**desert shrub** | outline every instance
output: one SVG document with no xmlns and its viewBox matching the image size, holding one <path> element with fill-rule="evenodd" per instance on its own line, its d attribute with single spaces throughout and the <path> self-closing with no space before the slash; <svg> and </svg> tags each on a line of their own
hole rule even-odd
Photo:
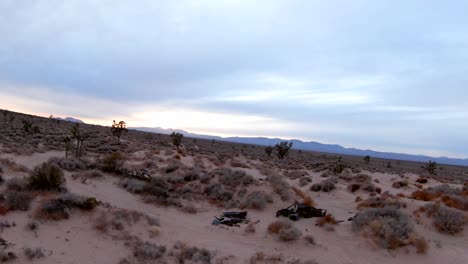
<svg viewBox="0 0 468 264">
<path fill-rule="evenodd" d="M 24 249 L 24 255 L 30 260 L 43 258 L 46 256 L 41 248 L 30 248 L 28 247 Z"/>
<path fill-rule="evenodd" d="M 460 211 L 438 204 L 429 204 L 424 207 L 425 211 L 426 209 L 426 214 L 433 219 L 433 223 L 436 228 L 441 232 L 451 234 L 455 234 L 463 231 L 465 225 L 467 221 L 466 216 Z"/>
<path fill-rule="evenodd" d="M 119 152 L 113 152 L 109 154 L 108 154 L 101 158 L 100 163 L 101 169 L 106 172 L 114 173 L 118 173 L 121 170 L 125 160 L 125 157 L 123 153 Z"/>
<path fill-rule="evenodd" d="M 66 205 L 71 208 L 77 208 L 81 210 L 87 210 L 85 211 L 93 210 L 96 206 L 100 204 L 101 203 L 95 199 L 97 198 L 83 196 L 71 193 L 67 193 L 57 197 L 57 201 L 58 200 Z"/>
<path fill-rule="evenodd" d="M 404 246 L 408 243 L 407 241 L 413 233 L 413 228 L 409 221 L 409 217 L 401 212 L 395 207 L 387 207 L 383 208 L 372 208 L 361 211 L 354 219 L 352 225 L 352 230 L 355 232 L 360 232 L 366 235 L 382 248 L 393 249 Z"/>
<path fill-rule="evenodd" d="M 299 182 L 300 186 L 304 186 L 312 182 L 312 179 L 309 177 L 304 177 L 300 179 Z"/>
<path fill-rule="evenodd" d="M 262 210 L 266 207 L 267 203 L 272 203 L 273 201 L 272 197 L 270 195 L 263 191 L 255 191 L 248 195 L 247 198 L 242 202 L 241 207 L 244 208 Z"/>
<path fill-rule="evenodd" d="M 129 178 L 124 178 L 126 179 L 122 179 L 119 183 L 119 186 L 124 189 L 125 189 L 130 192 L 135 193 L 144 193 L 146 190 L 147 183 L 143 181 L 135 179 Z"/>
<path fill-rule="evenodd" d="M 244 230 L 245 232 L 246 233 L 251 234 L 256 232 L 255 224 L 254 222 L 250 222 L 249 225 L 248 223 Z"/>
<path fill-rule="evenodd" d="M 231 191 L 227 190 L 226 190 L 224 186 L 218 183 L 213 183 L 215 184 L 211 184 L 204 188 L 204 193 L 210 198 L 216 201 L 221 201 L 226 202 L 230 200 L 234 197 L 234 195 Z"/>
<path fill-rule="evenodd" d="M 87 164 L 80 160 L 72 158 L 63 158 L 53 157 L 48 160 L 48 163 L 53 164 L 65 170 L 70 171 L 83 170 L 87 168 Z"/>
<path fill-rule="evenodd" d="M 417 182 L 423 184 L 428 182 L 428 179 L 423 177 L 419 177 L 416 181 Z"/>
<path fill-rule="evenodd" d="M 166 251 L 166 247 L 164 246 L 158 246 L 154 244 L 147 242 L 138 241 L 134 244 L 133 249 L 133 256 L 138 260 L 147 262 L 148 261 L 153 261 L 156 259 L 160 259 L 165 256 Z"/>
<path fill-rule="evenodd" d="M 14 178 L 10 178 L 6 183 L 6 186 L 8 190 L 15 191 L 23 191 L 27 189 L 27 181 L 24 179 L 26 178 L 12 177 Z"/>
<path fill-rule="evenodd" d="M 192 204 L 184 204 L 181 209 L 183 209 L 181 210 L 187 213 L 194 214 L 198 212 L 198 209 Z"/>
<path fill-rule="evenodd" d="M 337 224 L 337 220 L 330 214 L 328 213 L 323 217 L 317 218 L 316 225 L 322 227 L 326 225 L 335 225 Z"/>
<path fill-rule="evenodd" d="M 291 226 L 291 227 L 279 230 L 278 236 L 281 241 L 286 241 L 284 242 L 297 240 L 302 236 L 302 232 L 297 228 L 293 226 Z"/>
<path fill-rule="evenodd" d="M 5 181 L 3 177 L 3 174 L 2 176 L 0 172 L 0 185 L 2 185 Z"/>
<path fill-rule="evenodd" d="M 7 252 L 4 248 L 0 248 L 0 262 L 9 262 L 14 260 L 18 257 L 12 252 Z"/>
<path fill-rule="evenodd" d="M 461 195 L 461 193 L 462 193 L 460 189 L 453 188 L 451 187 L 447 184 L 443 184 L 438 186 L 427 188 L 426 190 L 429 192 L 439 195 Z"/>
<path fill-rule="evenodd" d="M 397 189 L 405 187 L 409 186 L 408 185 L 408 181 L 404 180 L 405 181 L 398 181 L 393 183 L 392 186 L 392 187 Z"/>
<path fill-rule="evenodd" d="M 267 263 L 269 264 L 274 263 L 284 263 L 284 259 L 282 255 L 280 254 L 278 254 L 268 255 L 262 252 L 258 252 L 252 256 L 249 261 L 250 264 Z"/>
<path fill-rule="evenodd" d="M 22 191 L 16 192 L 18 191 L 12 191 L 14 192 L 10 192 L 6 193 L 5 201 L 7 206 L 9 210 L 13 211 L 17 210 L 21 211 L 25 211 L 29 210 L 32 199 L 33 201 L 33 197 L 30 193 Z"/>
<path fill-rule="evenodd" d="M 179 241 L 174 244 L 173 248 L 169 254 L 174 258 L 175 262 L 180 264 L 187 263 L 201 263 L 208 264 L 212 262 L 213 254 L 209 250 L 201 248 L 193 247 L 189 246 L 185 243 Z"/>
<path fill-rule="evenodd" d="M 88 178 L 102 178 L 104 176 L 103 173 L 97 170 L 90 170 L 92 171 L 88 171 L 83 174 L 83 177 Z"/>
<path fill-rule="evenodd" d="M 318 192 L 321 191 L 325 192 L 329 192 L 335 189 L 336 188 L 335 184 L 337 183 L 337 178 L 335 177 L 331 177 L 322 181 L 321 183 L 313 184 L 310 189 L 312 191 Z"/>
<path fill-rule="evenodd" d="M 278 220 L 269 224 L 267 228 L 268 233 L 273 234 L 279 234 L 280 230 L 285 229 L 292 227 L 292 224 L 288 221 L 282 220 Z"/>
<path fill-rule="evenodd" d="M 64 175 L 63 171 L 58 167 L 49 163 L 44 163 L 37 166 L 31 171 L 30 176 L 26 179 L 29 187 L 34 190 L 51 191 L 58 191 L 66 181 Z"/>
<path fill-rule="evenodd" d="M 184 181 L 189 182 L 195 181 L 200 179 L 200 174 L 201 174 L 200 170 L 194 167 L 185 173 L 183 177 Z"/>
<path fill-rule="evenodd" d="M 292 189 L 295 193 L 297 195 L 303 199 L 302 203 L 309 206 L 316 206 L 316 205 L 312 198 L 306 194 L 300 189 L 296 187 L 292 187 Z"/>
<path fill-rule="evenodd" d="M 268 175 L 267 180 L 271 185 L 275 193 L 277 193 L 281 198 L 284 201 L 290 200 L 292 196 L 291 188 L 289 184 L 285 181 L 284 181 L 282 177 L 278 175 L 272 175 L 274 176 L 269 176 Z"/>
<path fill-rule="evenodd" d="M 305 235 L 304 238 L 304 240 L 308 243 L 312 245 L 316 245 L 316 242 L 314 237 L 310 235 Z"/>
<path fill-rule="evenodd" d="M 354 192 L 360 189 L 361 187 L 361 185 L 357 183 L 353 183 L 349 185 L 348 186 L 348 190 L 352 192 Z"/>
<path fill-rule="evenodd" d="M 225 168 L 221 168 L 223 169 L 217 169 L 215 173 L 219 174 L 219 182 L 225 185 L 232 187 L 237 187 L 240 185 L 247 186 L 251 184 L 255 181 L 253 177 L 249 175 L 242 171 L 237 170 L 233 170 Z"/>
<path fill-rule="evenodd" d="M 358 209 L 367 207 L 376 208 L 383 208 L 389 206 L 397 207 L 398 208 L 403 207 L 404 209 L 407 205 L 403 202 L 401 202 L 398 196 L 391 195 L 390 193 L 386 192 L 379 196 L 372 196 L 359 203 L 357 207 Z"/>
<path fill-rule="evenodd" d="M 69 214 L 69 208 L 67 205 L 56 199 L 52 199 L 47 201 L 40 206 L 39 210 L 36 215 L 36 217 L 42 219 L 58 221 L 64 219 L 68 219 L 70 215 Z"/>
</svg>

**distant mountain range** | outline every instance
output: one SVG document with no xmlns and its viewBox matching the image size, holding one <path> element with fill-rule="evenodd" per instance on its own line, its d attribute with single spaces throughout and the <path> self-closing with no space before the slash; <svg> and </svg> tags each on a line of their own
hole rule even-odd
<svg viewBox="0 0 468 264">
<path fill-rule="evenodd" d="M 276 138 L 254 137 L 224 137 L 205 135 L 201 135 L 187 132 L 187 131 L 175 129 L 152 128 L 144 127 L 135 127 L 130 129 L 154 133 L 169 134 L 173 132 L 177 132 L 183 134 L 188 137 L 206 139 L 214 139 L 219 141 L 223 141 L 236 143 L 261 145 L 265 146 L 274 145 L 282 141 L 286 141 L 293 142 L 293 147 L 294 149 L 320 152 L 347 155 L 360 156 L 364 156 L 368 155 L 375 158 L 389 159 L 422 162 L 427 162 L 431 160 L 441 164 L 464 166 L 468 166 L 468 159 L 463 159 L 443 157 L 431 157 L 423 155 L 416 155 L 376 151 L 370 150 L 365 150 L 353 148 L 346 148 L 339 145 L 329 144 L 324 144 L 316 142 L 305 142 L 298 140 L 287 140 Z"/>
<path fill-rule="evenodd" d="M 58 117 L 54 117 L 54 119 L 58 120 L 71 122 L 75 123 L 79 123 L 83 124 L 85 123 L 81 120 L 71 117 L 62 118 Z"/>
</svg>

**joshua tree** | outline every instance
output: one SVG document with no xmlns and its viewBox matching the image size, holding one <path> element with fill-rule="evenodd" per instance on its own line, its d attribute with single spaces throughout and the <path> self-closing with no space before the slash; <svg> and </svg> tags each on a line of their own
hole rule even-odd
<svg viewBox="0 0 468 264">
<path fill-rule="evenodd" d="M 432 175 L 436 174 L 437 164 L 435 161 L 431 161 L 431 159 L 426 166 L 425 169 Z"/>
<path fill-rule="evenodd" d="M 170 137 L 174 146 L 176 146 L 177 150 L 179 150 L 179 147 L 181 143 L 183 136 L 183 134 L 174 132 L 173 131 L 170 135 Z"/>
<path fill-rule="evenodd" d="M 284 141 L 285 142 L 281 142 L 275 145 L 275 150 L 276 148 L 278 158 L 282 160 L 282 159 L 288 155 L 289 151 L 292 147 L 293 143 L 292 142 L 288 142 Z"/>
<path fill-rule="evenodd" d="M 70 149 L 71 149 L 71 138 L 67 136 L 67 137 L 64 138 L 65 148 L 66 154 L 66 158 L 68 158 L 68 154 Z"/>
<path fill-rule="evenodd" d="M 4 123 L 7 123 L 8 111 L 9 110 L 2 110 L 3 120 L 4 118 Z"/>
<path fill-rule="evenodd" d="M 29 135 L 34 135 L 32 134 L 40 133 L 40 128 L 36 125 L 34 125 L 32 121 L 27 121 L 29 120 L 22 119 L 23 126 L 23 130 Z"/>
<path fill-rule="evenodd" d="M 111 129 L 112 134 L 117 138 L 119 143 L 120 143 L 120 138 L 123 132 L 128 132 L 128 131 L 126 127 L 126 123 L 123 121 L 121 121 L 117 123 L 116 122 L 114 119 L 113 122 Z"/>
<path fill-rule="evenodd" d="M 215 143 L 217 141 L 214 139 L 212 139 L 211 144 L 212 147 Z"/>
<path fill-rule="evenodd" d="M 83 143 L 85 139 L 85 137 L 84 133 L 81 133 L 78 122 L 72 128 L 71 130 L 73 137 L 76 141 L 76 148 L 75 155 L 79 160 L 82 154 Z"/>
<path fill-rule="evenodd" d="M 268 157 L 271 157 L 271 155 L 273 151 L 273 147 L 271 146 L 266 146 L 264 150 Z"/>
<path fill-rule="evenodd" d="M 366 164 L 368 164 L 370 161 L 371 157 L 368 155 L 366 155 L 363 159 Z"/>
</svg>

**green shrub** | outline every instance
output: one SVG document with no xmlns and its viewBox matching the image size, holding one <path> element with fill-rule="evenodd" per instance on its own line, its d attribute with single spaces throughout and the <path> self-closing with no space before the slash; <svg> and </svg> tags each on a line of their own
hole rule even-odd
<svg viewBox="0 0 468 264">
<path fill-rule="evenodd" d="M 58 191 L 66 181 L 63 171 L 58 167 L 49 163 L 43 163 L 43 164 L 36 166 L 30 174 L 30 175 L 27 179 L 28 187 L 33 190 L 52 191 Z"/>
</svg>

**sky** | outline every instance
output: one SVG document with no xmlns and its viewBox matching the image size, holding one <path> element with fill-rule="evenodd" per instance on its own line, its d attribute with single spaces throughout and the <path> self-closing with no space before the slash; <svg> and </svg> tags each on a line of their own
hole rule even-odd
<svg viewBox="0 0 468 264">
<path fill-rule="evenodd" d="M 225 136 L 263 136 L 338 144 L 349 147 L 416 154 L 468 158 L 468 29 L 468 1 L 338 0 L 323 1 L 313 0 L 192 0 L 167 1 L 81 0 L 1 0 L 0 5 L 0 108 L 48 116 L 71 116 L 91 123 L 110 125 L 112 120 L 125 120 L 130 127 L 146 126 L 183 129 L 191 132 Z"/>
</svg>

